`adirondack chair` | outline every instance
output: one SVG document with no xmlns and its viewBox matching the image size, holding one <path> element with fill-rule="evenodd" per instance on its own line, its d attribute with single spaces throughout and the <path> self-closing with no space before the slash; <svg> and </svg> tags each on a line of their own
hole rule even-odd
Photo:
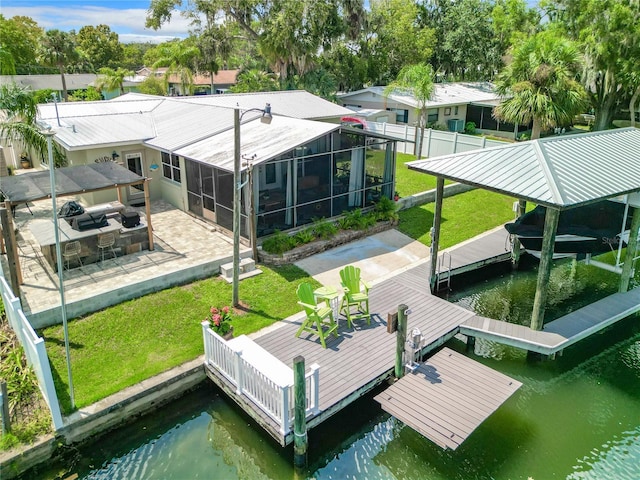
<svg viewBox="0 0 640 480">
<path fill-rule="evenodd" d="M 304 331 L 319 335 L 323 349 L 326 348 L 325 338 L 332 333 L 338 338 L 337 330 L 338 326 L 333 317 L 333 312 L 331 307 L 323 302 L 317 305 L 311 284 L 305 282 L 300 284 L 297 290 L 297 295 L 299 299 L 297 303 L 303 307 L 306 314 L 306 318 L 294 336 L 298 337 Z"/>
<path fill-rule="evenodd" d="M 344 292 L 344 296 L 341 303 L 340 312 L 346 316 L 348 328 L 351 328 L 352 320 L 366 318 L 368 326 L 370 324 L 369 301 L 369 285 L 360 278 L 360 268 L 349 265 L 344 268 L 339 272 Z M 352 308 L 356 308 L 357 312 L 352 312 Z"/>
</svg>

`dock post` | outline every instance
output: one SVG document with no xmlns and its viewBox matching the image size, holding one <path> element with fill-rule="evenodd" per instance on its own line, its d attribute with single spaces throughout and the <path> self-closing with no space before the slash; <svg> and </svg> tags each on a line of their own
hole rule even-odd
<svg viewBox="0 0 640 480">
<path fill-rule="evenodd" d="M 305 368 L 305 360 L 303 356 L 298 355 L 293 359 L 294 383 L 294 397 L 295 401 L 294 410 L 294 465 L 295 469 L 305 469 L 307 466 L 307 460 L 308 440 L 306 424 L 306 391 Z"/>
<path fill-rule="evenodd" d="M 518 236 L 513 235 L 512 258 L 512 269 L 516 270 L 518 268 L 521 254 L 522 250 L 521 245 L 517 237 Z M 526 200 L 518 200 L 518 208 L 516 213 L 518 218 L 526 213 Z"/>
<path fill-rule="evenodd" d="M 558 209 L 547 207 L 544 226 L 542 247 L 537 279 L 535 296 L 530 328 L 533 330 L 542 330 L 548 290 L 548 283 L 553 260 L 554 247 L 555 239 L 560 212 Z"/>
<path fill-rule="evenodd" d="M 431 238 L 430 257 L 430 289 L 431 293 L 435 293 L 438 284 L 437 275 L 438 275 L 437 268 L 440 232 L 442 215 L 442 211 L 444 191 L 444 177 L 437 177 L 435 201 L 435 205 L 433 225 Z"/>
<path fill-rule="evenodd" d="M 635 208 L 633 214 L 630 229 L 626 252 L 625 260 L 623 265 L 619 288 L 619 292 L 624 293 L 628 291 L 629 284 L 633 269 L 633 265 L 637 250 L 638 230 L 640 227 L 640 208 Z"/>
<path fill-rule="evenodd" d="M 396 342 L 395 376 L 398 379 L 404 375 L 404 368 L 403 361 L 405 346 L 405 341 L 407 334 L 407 314 L 408 306 L 404 304 L 398 305 L 398 320 Z"/>
</svg>

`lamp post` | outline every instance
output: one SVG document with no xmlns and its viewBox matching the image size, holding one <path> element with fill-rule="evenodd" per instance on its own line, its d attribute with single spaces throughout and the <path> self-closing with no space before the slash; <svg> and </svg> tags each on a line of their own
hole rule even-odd
<svg viewBox="0 0 640 480">
<path fill-rule="evenodd" d="M 48 158 L 50 177 L 51 195 L 53 210 L 53 219 L 55 246 L 59 284 L 59 290 L 61 302 L 61 313 L 63 326 L 66 360 L 68 375 L 69 389 L 71 408 L 75 409 L 74 392 L 72 379 L 68 333 L 67 316 L 63 278 L 63 265 L 60 242 L 56 200 L 55 177 L 55 168 L 52 143 L 55 133 L 51 131 L 43 132 L 47 140 Z"/>
<path fill-rule="evenodd" d="M 254 108 L 246 110 L 241 113 L 239 108 L 234 108 L 234 181 L 233 204 L 233 266 L 232 289 L 232 303 L 235 308 L 239 305 L 239 294 L 238 290 L 240 265 L 240 244 L 241 212 L 241 190 L 243 186 L 241 179 L 240 128 L 240 123 L 245 113 L 252 112 L 262 112 L 261 122 L 269 124 L 272 118 L 271 111 L 271 107 L 268 102 L 263 109 Z"/>
</svg>

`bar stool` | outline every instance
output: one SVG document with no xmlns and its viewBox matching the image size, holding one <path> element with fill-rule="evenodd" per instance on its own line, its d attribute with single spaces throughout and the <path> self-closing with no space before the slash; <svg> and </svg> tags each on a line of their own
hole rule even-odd
<svg viewBox="0 0 640 480">
<path fill-rule="evenodd" d="M 81 245 L 79 241 L 73 241 L 66 243 L 62 255 L 66 263 L 66 269 L 69 270 L 70 262 L 71 258 L 75 256 L 78 260 L 81 267 L 83 266 L 80 256 L 81 249 Z"/>
<path fill-rule="evenodd" d="M 112 233 L 107 233 L 98 236 L 98 241 L 97 245 L 100 250 L 101 256 L 101 265 L 104 261 L 104 255 L 106 249 L 110 249 L 111 253 L 113 254 L 113 258 L 116 258 L 117 256 L 113 247 L 115 243 L 115 235 Z"/>
</svg>

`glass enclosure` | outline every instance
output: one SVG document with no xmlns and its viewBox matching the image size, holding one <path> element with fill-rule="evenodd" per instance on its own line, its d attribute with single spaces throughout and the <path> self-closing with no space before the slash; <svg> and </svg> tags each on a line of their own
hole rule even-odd
<svg viewBox="0 0 640 480">
<path fill-rule="evenodd" d="M 395 141 L 357 133 L 333 132 L 286 152 L 271 160 L 253 167 L 253 203 L 256 216 L 256 232 L 258 237 L 270 234 L 277 230 L 283 231 L 312 222 L 315 218 L 330 218 L 354 209 L 372 207 L 383 195 L 391 199 L 393 192 L 396 153 Z M 215 222 L 226 229 L 232 230 L 233 208 L 233 173 L 186 159 L 186 171 L 189 212 Z M 241 236 L 249 237 L 249 226 L 247 213 L 251 210 L 248 182 L 242 190 Z M 242 182 L 247 180 L 245 171 Z"/>
</svg>

